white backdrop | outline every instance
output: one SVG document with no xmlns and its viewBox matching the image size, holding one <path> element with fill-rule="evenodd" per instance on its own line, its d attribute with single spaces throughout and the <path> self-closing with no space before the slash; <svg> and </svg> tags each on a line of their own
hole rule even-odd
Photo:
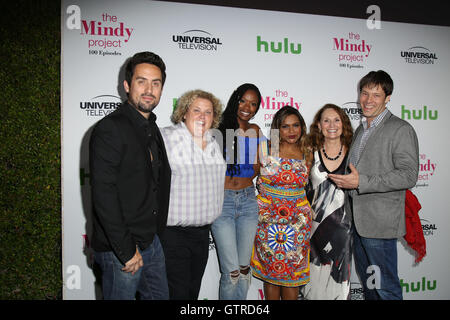
<svg viewBox="0 0 450 320">
<path fill-rule="evenodd" d="M 366 20 L 270 11 L 140 0 L 125 1 L 113 0 L 62 0 L 62 55 L 61 64 L 62 84 L 61 93 L 62 129 L 62 206 L 64 299 L 95 299 L 101 297 L 92 268 L 92 253 L 88 243 L 91 230 L 91 204 L 89 184 L 88 143 L 92 126 L 105 115 L 113 111 L 125 96 L 122 86 L 124 61 L 139 51 L 153 51 L 162 57 L 167 67 L 167 78 L 160 104 L 155 110 L 159 127 L 168 126 L 174 100 L 187 90 L 199 88 L 214 93 L 225 104 L 234 89 L 244 82 L 256 83 L 263 96 L 263 103 L 254 120 L 267 132 L 273 114 L 285 103 L 298 107 L 309 126 L 316 111 L 327 102 L 344 107 L 356 129 L 360 116 L 357 103 L 357 81 L 369 71 L 383 69 L 394 79 L 394 91 L 388 108 L 396 115 L 409 121 L 417 131 L 420 145 L 420 177 L 414 191 L 422 205 L 420 215 L 427 242 L 427 255 L 420 264 L 414 265 L 414 255 L 399 241 L 399 272 L 405 299 L 450 299 L 450 280 L 447 274 L 450 267 L 450 254 L 448 250 L 450 221 L 444 193 L 450 177 L 447 167 L 449 128 L 445 119 L 449 119 L 448 99 L 450 63 L 450 28 L 381 21 L 381 29 L 368 29 Z M 218 263 L 213 242 L 199 299 L 217 299 L 219 278 Z M 262 283 L 253 277 L 248 299 L 262 299 Z M 360 299 L 361 287 L 354 273 L 352 279 L 352 298 Z"/>
</svg>

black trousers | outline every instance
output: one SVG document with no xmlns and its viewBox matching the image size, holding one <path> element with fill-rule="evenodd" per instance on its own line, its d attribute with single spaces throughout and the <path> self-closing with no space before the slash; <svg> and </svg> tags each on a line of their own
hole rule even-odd
<svg viewBox="0 0 450 320">
<path fill-rule="evenodd" d="M 199 293 L 202 279 L 207 263 L 209 252 L 209 237 L 210 225 L 198 227 L 167 227 L 161 239 L 165 257 L 169 291 L 169 296 L 171 300 L 197 300 Z"/>
</svg>

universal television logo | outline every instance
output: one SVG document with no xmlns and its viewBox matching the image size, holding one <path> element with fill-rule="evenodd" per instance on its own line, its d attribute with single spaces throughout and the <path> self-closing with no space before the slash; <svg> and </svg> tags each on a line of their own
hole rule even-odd
<svg viewBox="0 0 450 320">
<path fill-rule="evenodd" d="M 87 116 L 92 116 L 103 117 L 109 114 L 115 110 L 121 105 L 121 101 L 120 97 L 113 95 L 100 95 L 90 99 L 90 101 L 80 101 L 79 105 L 81 110 L 85 111 Z"/>
<path fill-rule="evenodd" d="M 357 102 L 347 102 L 342 105 L 342 109 L 348 116 L 351 121 L 360 121 L 363 114 L 359 103 Z"/>
<path fill-rule="evenodd" d="M 435 231 L 436 233 L 438 228 L 437 228 L 435 223 L 432 223 L 428 220 L 424 219 L 420 219 L 423 232 L 424 236 L 427 236 L 434 235 Z"/>
<path fill-rule="evenodd" d="M 406 63 L 411 64 L 434 64 L 434 62 L 438 59 L 436 53 L 433 52 L 427 48 L 419 46 L 415 46 L 408 49 L 404 51 L 401 51 L 401 57 L 404 58 Z"/>
<path fill-rule="evenodd" d="M 350 285 L 350 294 L 351 300 L 364 300 L 364 291 L 362 285 L 358 282 L 351 282 Z"/>
<path fill-rule="evenodd" d="M 210 33 L 206 31 L 202 30 L 189 30 L 184 32 L 180 35 L 172 35 L 172 41 L 178 44 L 178 48 L 188 50 L 213 51 L 217 51 L 222 44 L 221 39 L 217 37 L 215 37 Z"/>
</svg>

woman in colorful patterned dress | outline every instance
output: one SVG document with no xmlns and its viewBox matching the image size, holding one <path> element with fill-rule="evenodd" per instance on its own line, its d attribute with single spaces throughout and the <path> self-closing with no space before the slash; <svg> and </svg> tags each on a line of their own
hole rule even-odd
<svg viewBox="0 0 450 320">
<path fill-rule="evenodd" d="M 311 125 L 308 144 L 314 152 L 314 162 L 310 174 L 310 183 L 307 189 L 307 196 L 310 201 L 313 211 L 310 264 L 310 271 L 311 281 L 301 290 L 304 297 L 309 300 L 316 299 L 325 300 L 348 299 L 350 291 L 350 278 L 352 251 L 351 215 L 345 211 L 344 202 L 344 191 L 336 186 L 328 177 L 328 173 L 344 174 L 348 152 L 352 138 L 352 129 L 350 121 L 345 112 L 337 106 L 332 104 L 326 104 L 316 114 Z"/>
<path fill-rule="evenodd" d="M 274 116 L 271 128 L 271 140 L 270 147 L 266 141 L 261 142 L 260 153 L 260 174 L 257 180 L 259 215 L 258 224 L 251 261 L 252 275 L 264 281 L 264 293 L 267 300 L 298 300 L 299 286 L 306 284 L 309 280 L 309 243 L 311 224 L 311 213 L 309 204 L 306 198 L 304 187 L 308 180 L 308 173 L 311 156 L 305 147 L 306 125 L 298 110 L 290 106 L 284 106 Z"/>
</svg>

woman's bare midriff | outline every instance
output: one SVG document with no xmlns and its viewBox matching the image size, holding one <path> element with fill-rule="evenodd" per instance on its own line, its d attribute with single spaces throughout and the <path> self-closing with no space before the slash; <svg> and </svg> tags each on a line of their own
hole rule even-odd
<svg viewBox="0 0 450 320">
<path fill-rule="evenodd" d="M 226 176 L 225 179 L 225 189 L 238 190 L 243 189 L 245 188 L 253 185 L 253 180 L 252 178 L 234 177 Z"/>
</svg>

